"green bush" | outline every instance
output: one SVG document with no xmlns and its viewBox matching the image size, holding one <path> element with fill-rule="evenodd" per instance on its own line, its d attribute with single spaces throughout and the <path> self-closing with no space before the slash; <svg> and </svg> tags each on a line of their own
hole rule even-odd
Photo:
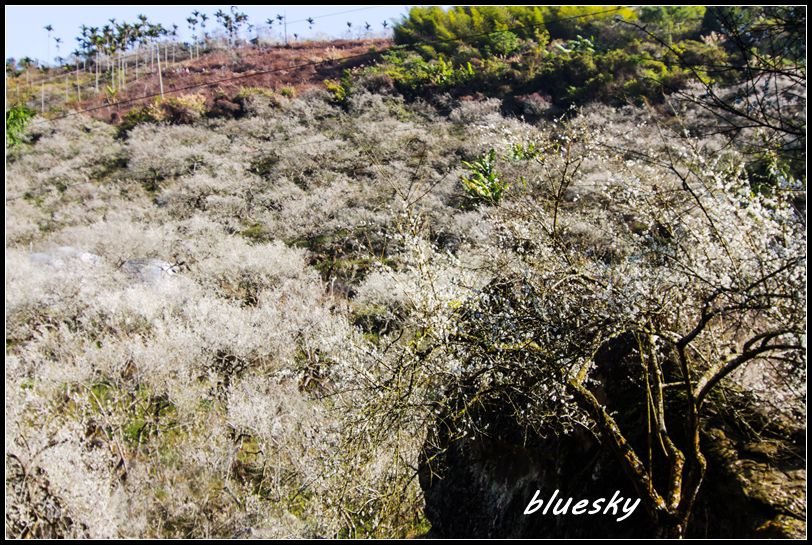
<svg viewBox="0 0 812 545">
<path fill-rule="evenodd" d="M 488 203 L 494 205 L 498 203 L 509 186 L 506 182 L 502 181 L 495 168 L 495 164 L 496 154 L 494 149 L 490 149 L 488 153 L 484 155 L 474 162 L 463 161 L 462 163 L 469 171 L 471 175 L 462 178 L 462 184 L 470 196 L 474 198 Z"/>
<path fill-rule="evenodd" d="M 456 65 L 442 56 L 435 60 L 426 60 L 419 55 L 412 53 L 394 52 L 384 56 L 384 63 L 382 68 L 373 68 L 372 71 L 382 71 L 384 75 L 388 77 L 403 91 L 414 92 L 429 88 L 442 90 L 467 84 L 473 80 L 476 74 L 471 63 L 467 62 L 463 65 Z"/>
<path fill-rule="evenodd" d="M 521 46 L 521 41 L 515 33 L 508 31 L 501 31 L 490 35 L 486 41 L 485 49 L 489 54 L 505 57 L 518 50 Z"/>
<path fill-rule="evenodd" d="M 415 7 L 394 30 L 396 43 L 413 49 L 403 49 L 383 55 L 382 64 L 373 69 L 388 76 L 400 91 L 418 95 L 442 91 L 468 92 L 475 87 L 478 92 L 499 95 L 541 90 L 551 95 L 554 103 L 562 107 L 595 99 L 611 103 L 647 100 L 660 101 L 666 93 L 675 91 L 697 77 L 705 83 L 724 82 L 736 74 L 721 72 L 713 67 L 730 65 L 730 60 L 721 40 L 696 41 L 703 29 L 704 7 L 659 7 L 623 8 L 608 6 L 475 6 L 444 9 L 437 7 Z M 619 20 L 634 21 L 639 18 L 646 24 L 646 33 Z"/>
<path fill-rule="evenodd" d="M 191 94 L 174 97 L 167 97 L 156 100 L 149 108 L 149 114 L 153 117 L 155 121 L 167 121 L 173 124 L 188 124 L 202 117 L 206 112 L 206 97 L 201 94 Z"/>
<path fill-rule="evenodd" d="M 332 96 L 332 102 L 337 105 L 346 106 L 348 100 L 352 93 L 352 76 L 350 70 L 344 70 L 339 81 L 333 80 L 325 80 L 324 83 L 326 88 Z"/>
<path fill-rule="evenodd" d="M 707 8 L 703 6 L 645 6 L 640 9 L 640 20 L 644 23 L 655 26 L 663 36 L 669 44 L 675 39 L 697 34 L 701 29 L 705 13 Z"/>
<path fill-rule="evenodd" d="M 19 144 L 23 141 L 23 133 L 30 119 L 34 117 L 35 112 L 24 105 L 20 105 L 10 108 L 6 113 L 6 142 L 7 146 L 15 146 Z"/>
</svg>

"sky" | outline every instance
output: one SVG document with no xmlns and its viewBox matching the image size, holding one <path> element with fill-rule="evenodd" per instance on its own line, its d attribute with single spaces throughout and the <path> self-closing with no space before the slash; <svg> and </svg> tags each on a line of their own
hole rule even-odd
<svg viewBox="0 0 812 545">
<path fill-rule="evenodd" d="M 170 27 L 174 23 L 178 25 L 181 40 L 187 40 L 192 36 L 185 19 L 196 9 L 208 14 L 207 32 L 219 27 L 213 15 L 219 8 L 228 13 L 230 5 L 195 5 L 171 6 L 19 6 L 5 5 L 5 58 L 13 57 L 18 59 L 27 56 L 42 60 L 49 56 L 51 64 L 57 55 L 54 38 L 58 37 L 62 39 L 60 55 L 66 58 L 77 46 L 76 37 L 80 35 L 79 25 L 102 27 L 113 17 L 118 21 L 134 22 L 138 14 L 145 13 L 151 22 Z M 352 23 L 352 31 L 356 36 L 367 21 L 376 33 L 383 32 L 382 23 L 397 21 L 408 12 L 408 6 L 318 5 L 313 6 L 257 5 L 238 5 L 239 10 L 247 14 L 251 24 L 263 24 L 267 18 L 275 18 L 277 14 L 287 15 L 288 22 L 288 34 L 298 33 L 301 39 L 325 37 L 348 37 L 347 21 Z M 54 29 L 49 42 L 45 26 L 50 24 Z M 312 31 L 305 20 L 311 16 L 315 21 Z M 279 26 L 275 22 L 274 31 Z"/>
</svg>

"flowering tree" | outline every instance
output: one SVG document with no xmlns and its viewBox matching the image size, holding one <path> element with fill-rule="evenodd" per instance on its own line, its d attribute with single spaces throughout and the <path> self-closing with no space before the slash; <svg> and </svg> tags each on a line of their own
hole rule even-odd
<svg viewBox="0 0 812 545">
<path fill-rule="evenodd" d="M 537 434 L 569 434 L 577 425 L 595 430 L 637 490 L 655 524 L 665 536 L 684 536 L 707 467 L 699 437 L 714 388 L 745 366 L 758 366 L 762 391 L 782 382 L 797 387 L 805 378 L 805 239 L 803 222 L 791 205 L 791 193 L 754 193 L 736 154 L 718 154 L 713 160 L 690 142 L 661 145 L 642 162 L 607 154 L 600 132 L 581 118 L 552 133 L 532 172 L 523 192 L 505 201 L 490 217 L 499 235 L 498 247 L 472 266 L 435 252 L 420 237 L 420 218 L 410 218 L 403 245 L 410 250 L 410 268 L 397 274 L 401 286 L 404 273 L 412 278 L 406 305 L 414 322 L 405 328 L 412 340 L 398 350 L 387 344 L 378 380 L 372 389 L 388 424 L 445 429 L 445 441 L 488 432 L 490 422 L 477 416 L 478 408 L 489 407 Z M 647 440 L 640 442 L 630 420 L 615 413 L 607 376 L 619 373 L 632 382 L 643 402 Z M 589 164 L 614 173 L 598 190 L 589 186 Z M 784 400 L 790 407 L 803 407 L 803 399 Z"/>
</svg>

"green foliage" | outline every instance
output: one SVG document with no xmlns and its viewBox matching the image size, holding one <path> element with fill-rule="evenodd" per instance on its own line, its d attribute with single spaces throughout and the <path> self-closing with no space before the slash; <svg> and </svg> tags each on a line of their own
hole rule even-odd
<svg viewBox="0 0 812 545">
<path fill-rule="evenodd" d="M 136 107 L 131 109 L 122 117 L 122 121 L 119 127 L 119 136 L 124 137 L 135 127 L 143 123 L 150 123 L 156 121 L 151 114 L 148 107 L 144 106 L 145 107 Z"/>
<path fill-rule="evenodd" d="M 661 98 L 663 89 L 673 90 L 688 81 L 680 59 L 661 44 L 648 42 L 644 49 L 635 40 L 640 38 L 616 20 L 637 20 L 638 12 L 632 9 L 607 6 L 521 6 L 511 7 L 475 6 L 451 8 L 445 11 L 437 7 L 414 7 L 406 19 L 395 28 L 395 41 L 400 44 L 415 44 L 416 53 L 399 52 L 384 56 L 381 70 L 401 88 L 417 94 L 441 90 L 470 89 L 475 82 L 478 91 L 501 94 L 528 87 L 547 91 L 559 107 L 596 99 L 611 102 Z M 675 17 L 688 14 L 700 23 L 704 9 L 646 11 L 647 20 L 658 21 L 676 28 Z M 703 48 L 691 44 L 687 46 L 699 61 L 718 61 L 716 46 L 701 44 Z M 688 27 L 679 27 L 681 37 Z"/>
<path fill-rule="evenodd" d="M 253 243 L 266 243 L 272 240 L 266 228 L 260 223 L 255 223 L 240 232 L 241 235 Z"/>
<path fill-rule="evenodd" d="M 346 106 L 348 100 L 352 92 L 352 76 L 349 70 L 345 70 L 342 74 L 340 81 L 332 80 L 325 80 L 324 83 L 327 90 L 331 93 L 333 103 L 343 106 Z"/>
<path fill-rule="evenodd" d="M 347 97 L 347 91 L 345 87 L 341 85 L 340 81 L 332 80 L 325 80 L 324 83 L 326 88 L 331 94 L 333 102 L 341 104 L 345 102 Z"/>
<path fill-rule="evenodd" d="M 283 86 L 279 88 L 279 94 L 284 97 L 289 98 L 294 98 L 297 94 L 295 87 L 289 86 Z"/>
<path fill-rule="evenodd" d="M 478 200 L 484 201 L 490 204 L 494 205 L 498 203 L 502 197 L 504 192 L 509 188 L 509 184 L 501 180 L 495 168 L 495 164 L 496 154 L 494 149 L 490 149 L 488 153 L 484 155 L 474 162 L 463 161 L 462 163 L 469 171 L 471 175 L 462 178 L 462 183 L 469 195 Z"/>
<path fill-rule="evenodd" d="M 137 125 L 144 123 L 154 123 L 167 122 L 171 124 L 189 124 L 201 118 L 206 112 L 206 98 L 201 94 L 192 94 L 173 97 L 157 98 L 153 103 L 147 106 L 133 108 L 125 114 L 119 127 L 119 135 L 124 136 Z"/>
<path fill-rule="evenodd" d="M 506 31 L 500 31 L 490 35 L 486 41 L 485 50 L 494 55 L 505 57 L 518 50 L 521 46 L 521 42 L 517 35 L 510 31 L 504 30 Z"/>
<path fill-rule="evenodd" d="M 671 43 L 673 40 L 695 35 L 700 31 L 707 7 L 701 6 L 678 6 L 644 6 L 640 8 L 640 21 L 658 28 L 666 42 Z"/>
<path fill-rule="evenodd" d="M 15 146 L 19 144 L 23 141 L 23 133 L 29 121 L 35 115 L 34 111 L 24 105 L 18 105 L 9 109 L 6 113 L 6 142 L 7 146 Z"/>
<path fill-rule="evenodd" d="M 190 94 L 186 95 L 173 96 L 157 99 L 149 108 L 149 113 L 155 121 L 160 122 L 164 121 L 174 124 L 186 124 L 191 123 L 200 118 L 206 113 L 206 97 L 201 94 Z"/>
<path fill-rule="evenodd" d="M 747 167 L 752 192 L 773 196 L 776 192 L 790 190 L 803 191 L 805 187 L 805 182 L 796 178 L 793 171 L 795 170 L 789 161 L 775 150 L 770 149 L 765 143 L 764 151 L 757 155 Z"/>
<path fill-rule="evenodd" d="M 132 108 L 124 115 L 118 129 L 119 137 L 126 137 L 132 129 L 141 124 L 148 123 L 190 124 L 203 117 L 207 112 L 205 95 L 200 94 L 192 94 L 173 97 L 158 98 L 150 105 Z"/>
<path fill-rule="evenodd" d="M 635 20 L 639 17 L 633 8 L 614 6 L 594 6 L 572 5 L 568 6 L 550 7 L 549 11 L 547 29 L 552 39 L 561 39 L 568 40 L 573 39 L 580 35 L 596 35 L 598 30 L 607 28 L 613 24 L 616 19 Z"/>
<path fill-rule="evenodd" d="M 443 89 L 466 85 L 474 79 L 476 74 L 470 61 L 456 66 L 452 62 L 442 56 L 435 60 L 426 60 L 419 55 L 400 52 L 394 52 L 384 56 L 383 74 L 391 78 L 395 85 L 406 91 L 413 92 L 424 88 Z"/>
<path fill-rule="evenodd" d="M 544 151 L 541 146 L 531 140 L 530 142 L 517 142 L 512 145 L 511 150 L 511 158 L 518 161 L 523 161 L 535 159 L 535 158 L 540 156 Z"/>
<path fill-rule="evenodd" d="M 730 60 L 728 54 L 720 45 L 692 40 L 685 40 L 673 45 L 673 50 L 676 54 L 677 58 L 673 60 L 673 64 L 678 65 L 698 77 L 703 83 L 710 84 L 721 78 L 730 77 L 732 73 L 726 73 L 718 68 L 729 65 Z"/>
<path fill-rule="evenodd" d="M 556 44 L 559 50 L 565 53 L 576 52 L 595 53 L 594 38 L 585 38 L 579 35 L 574 39 L 568 41 L 566 47 L 560 44 Z"/>
<path fill-rule="evenodd" d="M 396 44 L 410 44 L 418 42 L 435 41 L 440 43 L 432 44 L 437 54 L 454 55 L 460 44 L 456 39 L 464 38 L 466 42 L 478 50 L 479 54 L 484 57 L 491 55 L 508 55 L 518 49 L 522 40 L 546 41 L 546 31 L 543 26 L 545 15 L 550 8 L 539 6 L 472 6 L 466 7 L 456 6 L 446 11 L 438 7 L 415 7 L 410 10 L 408 18 L 394 28 L 394 36 Z"/>
<path fill-rule="evenodd" d="M 274 100 L 277 98 L 275 94 L 272 90 L 265 87 L 249 86 L 244 86 L 239 89 L 237 96 L 239 98 L 243 98 L 243 99 L 257 96 L 261 96 L 270 99 Z"/>
</svg>

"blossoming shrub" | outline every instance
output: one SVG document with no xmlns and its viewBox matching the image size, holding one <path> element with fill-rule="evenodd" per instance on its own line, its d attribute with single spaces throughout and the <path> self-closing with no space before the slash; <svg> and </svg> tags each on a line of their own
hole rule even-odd
<svg viewBox="0 0 812 545">
<path fill-rule="evenodd" d="M 714 311 L 686 350 L 694 383 L 715 386 L 714 374 L 763 341 L 786 345 L 774 354 L 758 352 L 756 376 L 725 375 L 720 385 L 737 384 L 761 396 L 759 403 L 796 419 L 804 405 L 797 395 L 805 362 L 795 347 L 804 328 L 805 233 L 783 193 L 753 193 L 737 152 L 716 137 L 694 140 L 642 110 L 594 108 L 535 126 L 501 115 L 497 103 L 449 99 L 446 117 L 429 105 L 358 91 L 341 110 L 322 92 L 280 99 L 272 105 L 255 101 L 246 118 L 201 120 L 191 125 L 139 125 L 120 138 L 111 127 L 76 117 L 29 127 L 39 140 L 16 150 L 8 166 L 6 212 L 6 529 L 13 537 L 301 537 L 412 536 L 427 531 L 415 469 L 436 419 L 483 399 L 525 426 L 567 433 L 575 426 L 596 424 L 568 387 L 602 342 L 633 331 L 657 353 L 675 353 L 682 338 Z M 468 163 L 491 150 L 501 178 L 511 187 L 494 206 L 470 207 L 460 180 Z M 455 438 L 482 432 L 483 423 L 464 410 L 448 426 Z M 166 263 L 168 274 L 132 274 L 133 264 Z"/>
</svg>

